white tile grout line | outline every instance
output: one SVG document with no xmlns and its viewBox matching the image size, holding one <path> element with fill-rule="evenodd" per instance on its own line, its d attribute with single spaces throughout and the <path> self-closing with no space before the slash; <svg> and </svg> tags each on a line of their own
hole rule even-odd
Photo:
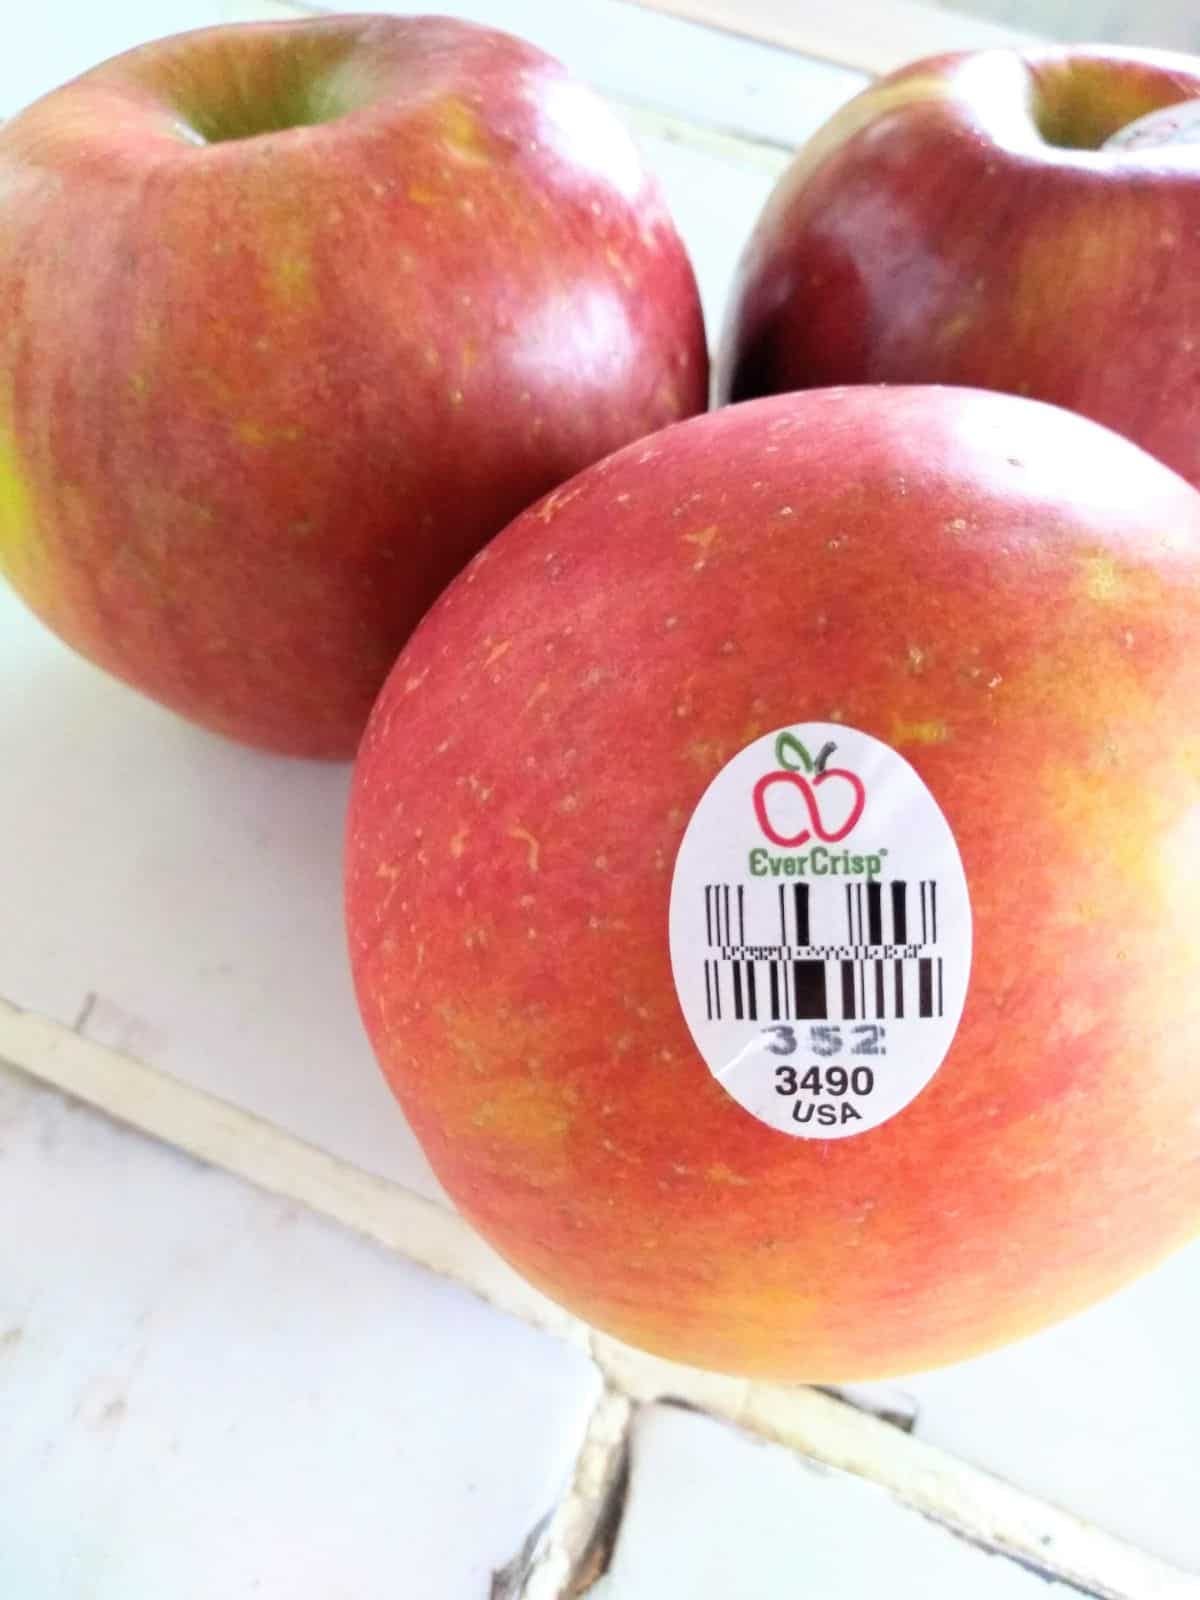
<svg viewBox="0 0 1200 1600">
<path fill-rule="evenodd" d="M 569 1487 L 555 1509 L 514 1600 L 567 1600 L 584 1595 L 605 1571 L 624 1507 L 635 1406 L 624 1394 L 606 1385 L 590 1416 Z"/>
<path fill-rule="evenodd" d="M 640 1353 L 582 1324 L 523 1282 L 457 1214 L 394 1183 L 371 1175 L 220 1099 L 53 1022 L 0 1000 L 0 1061 L 103 1112 L 116 1120 L 356 1231 L 409 1260 L 459 1284 L 493 1306 L 588 1352 L 610 1390 L 633 1404 L 676 1399 L 824 1463 L 874 1481 L 911 1506 L 977 1542 L 1111 1600 L 1196 1600 L 1196 1579 L 1047 1503 L 816 1389 L 750 1382 L 677 1365 Z"/>
</svg>

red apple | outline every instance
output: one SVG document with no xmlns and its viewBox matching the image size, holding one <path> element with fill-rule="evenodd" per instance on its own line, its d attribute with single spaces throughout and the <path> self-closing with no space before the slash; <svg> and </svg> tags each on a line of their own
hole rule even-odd
<svg viewBox="0 0 1200 1600">
<path fill-rule="evenodd" d="M 513 37 L 446 19 L 356 17 L 211 29 L 158 42 L 108 62 L 36 103 L 0 132 L 0 569 L 53 630 L 93 661 L 206 726 L 279 752 L 346 758 L 404 638 L 447 579 L 524 505 L 613 448 L 705 406 L 707 362 L 697 288 L 682 244 L 628 136 L 599 100 L 550 58 Z"/>
<path fill-rule="evenodd" d="M 1183 142 L 1172 121 L 1123 146 L 1113 135 L 1150 112 L 1200 95 L 1200 59 L 1163 53 L 1064 48 L 1031 54 L 991 51 L 922 61 L 871 86 L 833 117 L 780 179 L 743 257 L 721 352 L 719 390 L 734 399 L 843 382 L 947 383 L 1007 390 L 1071 407 L 1129 436 L 1200 485 L 1200 147 Z"/>
<path fill-rule="evenodd" d="M 1087 1305 L 1189 1238 L 1200 1217 L 1200 496 L 1129 442 L 1064 411 L 1001 395 L 954 389 L 864 387 L 749 402 L 676 426 L 593 467 L 516 520 L 445 593 L 405 647 L 368 726 L 355 771 L 346 869 L 350 946 L 361 1009 L 384 1070 L 449 1194 L 510 1262 L 563 1304 L 632 1343 L 703 1366 L 795 1380 L 845 1380 L 912 1370 L 970 1355 Z M 731 1021 L 730 1048 L 751 1063 L 797 1136 L 750 1111 L 710 1068 L 708 1021 L 680 1001 L 715 963 L 727 984 L 732 964 L 704 919 L 731 920 L 707 892 L 724 856 L 744 864 L 745 917 L 768 935 L 784 889 L 789 938 L 820 949 L 791 913 L 805 864 L 815 931 L 882 895 L 889 939 L 883 1015 L 818 986 L 819 1004 L 771 1016 L 769 949 L 757 954 L 758 1021 Z M 895 860 L 931 861 L 936 846 L 948 868 L 936 900 L 909 883 L 907 932 L 898 925 Z M 917 1001 L 914 966 L 934 955 L 947 970 L 945 1017 L 933 1016 L 941 987 Z M 946 1049 L 923 1089 L 904 1050 L 938 1032 Z M 755 780 L 774 773 L 806 780 L 762 795 L 781 848 L 756 818 Z M 914 1014 L 899 1020 L 892 988 L 896 961 Z M 679 912 L 691 918 L 694 948 L 677 943 Z M 890 1097 L 893 1111 L 870 1128 L 873 1100 Z M 698 815 L 708 842 L 688 867 Z M 816 745 L 806 724 L 833 725 Z"/>
</svg>

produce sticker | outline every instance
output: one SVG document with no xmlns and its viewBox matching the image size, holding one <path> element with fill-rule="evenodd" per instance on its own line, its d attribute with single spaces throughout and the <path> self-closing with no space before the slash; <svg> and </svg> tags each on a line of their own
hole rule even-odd
<svg viewBox="0 0 1200 1600">
<path fill-rule="evenodd" d="M 954 836 L 935 798 L 909 763 L 885 742 L 842 724 L 802 723 L 762 736 L 737 753 L 712 780 L 688 823 L 676 858 L 669 911 L 670 952 L 676 988 L 690 1032 L 710 1071 L 741 1106 L 774 1129 L 801 1138 L 838 1139 L 874 1129 L 909 1105 L 942 1065 L 963 1014 L 971 963 L 972 919 L 966 878 Z"/>
</svg>

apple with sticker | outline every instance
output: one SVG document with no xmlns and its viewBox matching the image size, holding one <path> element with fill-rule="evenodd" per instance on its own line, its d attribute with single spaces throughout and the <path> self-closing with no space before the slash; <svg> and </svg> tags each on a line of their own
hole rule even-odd
<svg viewBox="0 0 1200 1600">
<path fill-rule="evenodd" d="M 1130 442 L 1072 413 L 1002 394 L 950 388 L 857 387 L 756 400 L 680 424 L 611 456 L 515 520 L 440 599 L 405 648 L 369 724 L 353 778 L 346 862 L 347 922 L 358 1004 L 384 1072 L 449 1195 L 516 1269 L 571 1311 L 634 1345 L 706 1368 L 794 1381 L 864 1380 L 965 1358 L 1080 1310 L 1191 1238 L 1200 1212 L 1200 740 L 1200 494 Z"/>
</svg>

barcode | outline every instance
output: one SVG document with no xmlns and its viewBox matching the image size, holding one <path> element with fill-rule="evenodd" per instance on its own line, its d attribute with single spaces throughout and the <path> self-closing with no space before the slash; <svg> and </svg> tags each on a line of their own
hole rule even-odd
<svg viewBox="0 0 1200 1600">
<path fill-rule="evenodd" d="M 811 885 L 795 884 L 778 886 L 778 941 L 759 943 L 747 939 L 745 885 L 711 884 L 705 886 L 706 934 L 711 955 L 704 960 L 707 1020 L 852 1021 L 941 1017 L 944 1013 L 944 959 L 933 950 L 938 940 L 938 900 L 936 880 L 892 881 L 886 885 L 877 882 L 844 884 L 844 939 L 836 943 L 812 941 Z"/>
</svg>

